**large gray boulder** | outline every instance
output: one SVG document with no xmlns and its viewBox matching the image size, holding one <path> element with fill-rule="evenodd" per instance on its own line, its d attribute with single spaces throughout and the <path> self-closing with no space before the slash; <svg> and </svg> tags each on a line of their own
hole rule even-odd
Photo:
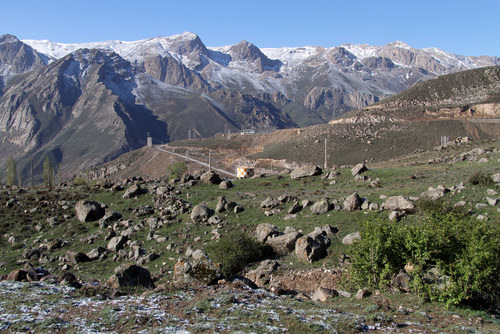
<svg viewBox="0 0 500 334">
<path fill-rule="evenodd" d="M 309 262 L 313 262 L 321 259 L 327 256 L 327 249 L 331 243 L 330 239 L 326 237 L 326 233 L 320 229 L 318 229 L 298 239 L 295 245 L 295 250 L 297 257 L 301 260 Z"/>
<path fill-rule="evenodd" d="M 271 197 L 267 197 L 266 199 L 262 201 L 260 205 L 262 207 L 260 208 L 272 209 L 277 207 L 281 204 L 280 200 Z"/>
<path fill-rule="evenodd" d="M 195 206 L 192 211 L 190 217 L 192 221 L 196 223 L 199 222 L 206 222 L 213 215 L 214 211 L 204 204 L 200 204 L 196 206 Z"/>
<path fill-rule="evenodd" d="M 271 282 L 272 278 L 272 274 L 279 268 L 280 264 L 275 260 L 264 260 L 259 264 L 257 268 L 247 273 L 245 277 L 249 279 L 257 285 L 258 287 L 263 288 L 267 286 Z"/>
<path fill-rule="evenodd" d="M 348 245 L 353 245 L 356 240 L 360 240 L 361 238 L 360 232 L 358 231 L 349 234 L 343 238 L 342 243 Z"/>
<path fill-rule="evenodd" d="M 334 208 L 334 205 L 330 203 L 328 199 L 323 199 L 313 204 L 310 209 L 312 213 L 317 214 L 317 215 L 326 213 Z"/>
<path fill-rule="evenodd" d="M 118 267 L 114 270 L 115 274 L 108 279 L 108 285 L 112 288 L 117 289 L 127 287 L 141 287 L 154 290 L 155 286 L 150 273 L 147 269 L 133 264 L 123 264 Z"/>
<path fill-rule="evenodd" d="M 77 202 L 75 206 L 76 215 L 81 222 L 89 222 L 98 220 L 102 218 L 105 214 L 105 210 L 104 206 L 100 203 L 94 201 L 86 200 L 82 200 Z"/>
<path fill-rule="evenodd" d="M 277 227 L 273 225 L 266 223 L 260 223 L 256 228 L 256 238 L 261 242 L 266 242 L 268 238 L 273 237 L 279 235 L 279 232 Z"/>
<path fill-rule="evenodd" d="M 498 183 L 500 183 L 500 173 L 495 173 L 497 174 L 493 174 L 491 177 L 493 181 L 493 182 Z"/>
<path fill-rule="evenodd" d="M 179 258 L 174 267 L 173 280 L 175 285 L 179 286 L 180 285 L 191 284 L 196 282 L 200 282 L 209 285 L 216 283 L 219 279 L 223 277 L 220 264 L 214 263 L 211 259 L 204 255 L 202 255 L 197 259 L 189 258 L 184 256 Z"/>
<path fill-rule="evenodd" d="M 306 177 L 319 175 L 322 173 L 322 169 L 318 166 L 306 166 L 308 167 L 304 167 L 298 168 L 291 172 L 291 178 L 293 179 Z"/>
<path fill-rule="evenodd" d="M 205 183 L 208 184 L 212 185 L 217 184 L 218 186 L 221 182 L 220 176 L 216 173 L 213 171 L 211 170 L 204 173 L 200 176 L 200 180 Z"/>
<path fill-rule="evenodd" d="M 353 176 L 359 175 L 367 171 L 367 168 L 364 163 L 359 163 L 351 169 L 351 172 Z"/>
<path fill-rule="evenodd" d="M 445 189 L 439 188 L 435 189 L 433 188 L 421 193 L 421 198 L 432 200 L 437 200 L 443 198 L 445 194 Z"/>
<path fill-rule="evenodd" d="M 122 198 L 127 199 L 129 199 L 140 195 L 144 193 L 146 191 L 142 189 L 140 185 L 136 184 L 134 185 L 133 185 L 125 191 L 125 192 L 122 197 Z"/>
<path fill-rule="evenodd" d="M 388 198 L 387 199 L 382 205 L 382 209 L 392 211 L 411 212 L 415 209 L 415 205 L 408 197 L 400 195 L 401 196 L 392 196 Z"/>
<path fill-rule="evenodd" d="M 273 237 L 267 238 L 266 243 L 268 245 L 273 249 L 274 253 L 281 255 L 284 255 L 290 252 L 294 251 L 296 242 L 298 238 L 302 237 L 302 234 L 295 232 L 291 232 L 286 234 Z"/>
<path fill-rule="evenodd" d="M 349 196 L 344 200 L 343 205 L 345 210 L 348 211 L 356 211 L 360 209 L 361 207 L 361 199 L 357 193 L 355 192 Z"/>
<path fill-rule="evenodd" d="M 65 255 L 65 261 L 72 264 L 76 264 L 86 262 L 92 261 L 91 260 L 86 254 L 81 252 L 67 251 Z"/>
<path fill-rule="evenodd" d="M 107 245 L 107 249 L 114 252 L 118 252 L 119 250 L 123 249 L 128 240 L 129 239 L 125 236 L 116 236 L 112 238 L 111 239 Z"/>
</svg>

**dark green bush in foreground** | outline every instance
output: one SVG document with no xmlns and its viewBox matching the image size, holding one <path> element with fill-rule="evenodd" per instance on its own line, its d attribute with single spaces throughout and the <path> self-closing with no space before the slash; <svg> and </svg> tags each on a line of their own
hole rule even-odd
<svg viewBox="0 0 500 334">
<path fill-rule="evenodd" d="M 266 258 L 270 253 L 269 248 L 258 241 L 243 231 L 236 231 L 222 237 L 217 243 L 210 244 L 205 248 L 211 259 L 221 264 L 224 275 L 229 276 L 239 273 L 242 270 L 249 264 Z"/>
<path fill-rule="evenodd" d="M 481 171 L 477 171 L 469 177 L 469 182 L 474 185 L 477 185 L 490 186 L 494 185 L 494 182 L 490 174 L 485 173 Z"/>
<path fill-rule="evenodd" d="M 431 300 L 445 302 L 448 306 L 463 303 L 470 303 L 481 300 L 496 301 L 499 296 L 500 254 L 500 230 L 498 226 L 493 226 L 487 222 L 478 221 L 459 213 L 433 211 L 416 221 L 408 224 L 391 222 L 384 220 L 371 220 L 365 223 L 362 238 L 353 248 L 351 274 L 353 281 L 360 286 L 369 286 L 382 289 L 389 286 L 393 278 L 408 264 L 413 265 L 413 270 L 409 270 L 412 291 L 420 293 Z"/>
</svg>

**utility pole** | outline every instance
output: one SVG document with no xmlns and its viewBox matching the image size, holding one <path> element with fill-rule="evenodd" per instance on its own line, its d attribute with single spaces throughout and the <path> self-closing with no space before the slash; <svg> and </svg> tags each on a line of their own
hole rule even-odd
<svg viewBox="0 0 500 334">
<path fill-rule="evenodd" d="M 209 170 L 212 170 L 211 163 L 211 150 L 209 150 L 209 157 L 208 162 L 209 166 Z"/>
<path fill-rule="evenodd" d="M 327 167 L 327 140 L 325 137 L 324 144 L 324 168 L 326 171 Z"/>
<path fill-rule="evenodd" d="M 34 163 L 32 159 L 31 161 L 31 177 L 32 189 L 34 186 Z"/>
<path fill-rule="evenodd" d="M 191 140 L 191 130 L 188 130 L 188 140 Z"/>
</svg>

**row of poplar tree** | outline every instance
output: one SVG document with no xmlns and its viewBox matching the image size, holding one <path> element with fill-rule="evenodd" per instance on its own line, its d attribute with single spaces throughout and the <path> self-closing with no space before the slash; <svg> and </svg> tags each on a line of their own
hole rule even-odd
<svg viewBox="0 0 500 334">
<path fill-rule="evenodd" d="M 6 185 L 11 187 L 15 185 L 22 187 L 22 181 L 21 174 L 17 170 L 17 165 L 15 160 L 10 156 L 6 163 Z M 49 157 L 50 156 L 46 156 L 44 161 L 43 168 L 43 180 L 45 185 L 51 187 L 54 185 L 54 170 Z"/>
</svg>

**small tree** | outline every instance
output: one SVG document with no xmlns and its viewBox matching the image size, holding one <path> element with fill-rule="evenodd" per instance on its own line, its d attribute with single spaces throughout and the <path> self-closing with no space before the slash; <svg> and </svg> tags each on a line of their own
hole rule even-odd
<svg viewBox="0 0 500 334">
<path fill-rule="evenodd" d="M 12 157 L 9 157 L 9 158 L 6 163 L 7 171 L 6 179 L 6 184 L 11 187 L 16 184 L 17 184 L 17 168 L 16 163 Z"/>
<path fill-rule="evenodd" d="M 44 184 L 47 186 L 52 187 L 54 183 L 54 172 L 49 156 L 47 155 L 44 162 L 43 167 L 43 176 Z"/>
</svg>

